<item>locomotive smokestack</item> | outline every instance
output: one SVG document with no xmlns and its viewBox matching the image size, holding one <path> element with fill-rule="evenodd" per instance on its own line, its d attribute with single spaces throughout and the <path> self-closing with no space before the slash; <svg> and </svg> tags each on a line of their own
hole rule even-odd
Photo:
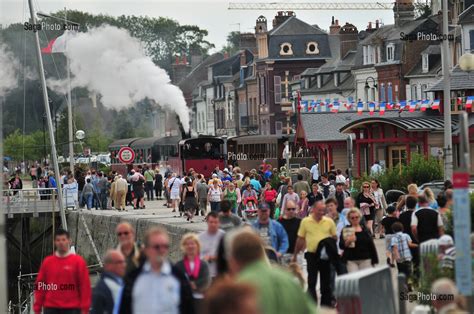
<svg viewBox="0 0 474 314">
<path fill-rule="evenodd" d="M 191 133 L 190 129 L 187 133 L 185 130 L 178 115 L 176 115 L 177 122 L 179 129 L 180 130 L 182 139 L 186 139 L 191 138 Z"/>
</svg>

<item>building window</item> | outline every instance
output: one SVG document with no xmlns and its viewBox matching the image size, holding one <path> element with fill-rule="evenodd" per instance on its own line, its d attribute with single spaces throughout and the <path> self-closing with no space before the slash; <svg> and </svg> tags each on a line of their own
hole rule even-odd
<svg viewBox="0 0 474 314">
<path fill-rule="evenodd" d="M 393 102 L 393 97 L 392 84 L 390 83 L 388 83 L 387 90 L 387 100 L 389 103 Z"/>
<path fill-rule="evenodd" d="M 375 47 L 369 45 L 368 47 L 369 63 L 370 64 L 374 64 L 375 62 Z"/>
<path fill-rule="evenodd" d="M 386 49 L 387 61 L 388 62 L 394 61 L 394 56 L 395 48 L 394 44 L 389 44 Z"/>
<path fill-rule="evenodd" d="M 380 101 L 382 102 L 386 101 L 385 92 L 385 85 L 386 84 L 382 83 L 380 85 Z"/>
<path fill-rule="evenodd" d="M 418 91 L 417 86 L 416 84 L 413 84 L 411 88 L 411 100 L 417 100 L 418 95 Z"/>
<path fill-rule="evenodd" d="M 282 43 L 280 46 L 280 55 L 293 55 L 292 46 L 292 44 L 288 43 Z"/>
<path fill-rule="evenodd" d="M 368 48 L 367 46 L 363 46 L 363 63 L 364 65 L 368 64 Z"/>
<path fill-rule="evenodd" d="M 422 57 L 422 71 L 423 73 L 427 73 L 429 70 L 429 55 L 427 54 L 423 54 Z"/>
<path fill-rule="evenodd" d="M 279 76 L 274 76 L 274 98 L 275 104 L 280 104 L 281 102 L 281 77 Z"/>
<path fill-rule="evenodd" d="M 377 49 L 376 61 L 377 65 L 379 63 L 381 63 L 382 59 L 381 48 L 380 44 L 376 49 Z"/>
<path fill-rule="evenodd" d="M 318 43 L 316 42 L 309 42 L 307 43 L 306 54 L 319 54 Z"/>
<path fill-rule="evenodd" d="M 469 39 L 470 47 L 469 49 L 471 52 L 474 51 L 474 30 L 470 30 L 469 33 Z"/>
<path fill-rule="evenodd" d="M 421 99 L 428 99 L 428 94 L 427 90 L 428 88 L 427 84 L 422 84 L 421 87 Z"/>
<path fill-rule="evenodd" d="M 265 77 L 261 76 L 259 78 L 259 90 L 260 104 L 264 104 L 265 102 L 265 85 L 264 78 Z"/>
</svg>

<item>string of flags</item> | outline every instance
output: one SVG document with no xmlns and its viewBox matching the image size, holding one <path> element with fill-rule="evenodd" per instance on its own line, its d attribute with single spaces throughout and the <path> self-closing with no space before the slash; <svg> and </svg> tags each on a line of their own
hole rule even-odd
<svg viewBox="0 0 474 314">
<path fill-rule="evenodd" d="M 397 110 L 401 111 L 406 110 L 410 112 L 413 112 L 417 110 L 424 111 L 428 109 L 439 110 L 441 101 L 438 99 L 432 100 L 428 99 L 418 100 L 403 100 L 396 102 L 381 102 L 371 101 L 369 102 L 355 101 L 350 98 L 344 101 L 326 99 L 325 101 L 317 100 L 303 100 L 299 99 L 299 112 L 320 112 L 323 106 L 326 107 L 326 111 L 336 113 L 340 111 L 341 107 L 345 107 L 346 111 L 355 110 L 358 115 L 362 115 L 364 108 L 368 108 L 369 115 L 373 115 L 377 112 L 383 116 L 386 110 Z M 474 96 L 468 96 L 466 97 L 457 97 L 456 101 L 456 105 L 465 107 L 465 109 L 471 109 L 474 102 Z"/>
</svg>

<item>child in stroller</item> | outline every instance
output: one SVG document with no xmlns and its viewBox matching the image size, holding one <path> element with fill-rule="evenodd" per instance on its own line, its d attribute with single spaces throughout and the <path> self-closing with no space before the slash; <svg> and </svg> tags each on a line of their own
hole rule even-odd
<svg viewBox="0 0 474 314">
<path fill-rule="evenodd" d="M 257 199 L 253 196 L 248 196 L 250 197 L 245 198 L 243 202 L 244 206 L 243 215 L 244 219 L 252 223 L 253 222 L 257 219 L 257 209 L 258 203 Z"/>
</svg>

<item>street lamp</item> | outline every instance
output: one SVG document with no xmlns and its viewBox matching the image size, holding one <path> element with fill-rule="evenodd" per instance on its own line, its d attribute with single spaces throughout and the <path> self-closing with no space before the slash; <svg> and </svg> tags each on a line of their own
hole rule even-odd
<svg viewBox="0 0 474 314">
<path fill-rule="evenodd" d="M 227 135 L 223 135 L 222 138 L 224 142 L 223 152 L 224 154 L 224 166 L 226 169 L 228 165 L 227 162 L 228 162 L 227 157 L 227 143 L 228 137 Z"/>
<path fill-rule="evenodd" d="M 469 73 L 474 70 L 474 54 L 470 53 L 466 53 L 461 56 L 459 60 L 459 65 L 461 70 Z"/>
<path fill-rule="evenodd" d="M 376 89 L 377 89 L 378 85 L 376 84 L 376 80 L 372 77 L 370 76 L 366 78 L 365 85 L 364 87 L 366 92 L 366 102 L 370 101 L 369 100 L 369 92 L 370 86 L 368 82 L 370 78 L 371 79 L 373 83 L 373 88 Z M 374 101 L 375 99 L 375 90 L 374 92 Z"/>
</svg>

